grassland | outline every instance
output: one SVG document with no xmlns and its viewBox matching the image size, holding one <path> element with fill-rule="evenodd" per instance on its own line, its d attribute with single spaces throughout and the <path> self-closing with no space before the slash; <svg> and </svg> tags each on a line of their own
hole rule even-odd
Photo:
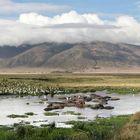
<svg viewBox="0 0 140 140">
<path fill-rule="evenodd" d="M 110 93 L 115 92 L 122 94 L 135 93 L 136 93 L 140 92 L 140 74 L 70 74 L 66 73 L 68 74 L 56 74 L 38 75 L 34 75 L 30 74 L 26 75 L 0 75 L 0 94 L 13 94 L 11 93 L 20 94 L 26 94 L 39 95 L 47 92 L 55 94 L 59 92 L 59 93 L 63 93 L 84 92 L 88 92 L 92 91 L 93 92 L 99 90 L 108 90 Z"/>
</svg>

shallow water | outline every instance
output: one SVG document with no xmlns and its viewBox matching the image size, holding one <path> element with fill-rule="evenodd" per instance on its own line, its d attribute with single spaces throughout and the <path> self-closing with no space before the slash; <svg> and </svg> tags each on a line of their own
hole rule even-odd
<svg viewBox="0 0 140 140">
<path fill-rule="evenodd" d="M 37 103 L 44 97 L 40 97 L 28 96 L 24 97 L 6 96 L 0 96 L 0 125 L 11 125 L 15 123 L 18 123 L 22 121 L 29 122 L 34 125 L 36 126 L 40 126 L 42 124 L 48 124 L 52 122 L 56 122 L 56 126 L 59 127 L 72 127 L 69 125 L 67 125 L 63 123 L 69 121 L 74 120 L 78 120 L 78 116 L 74 115 L 64 115 L 63 112 L 72 111 L 78 112 L 82 114 L 80 116 L 85 117 L 86 118 L 82 120 L 94 120 L 96 116 L 103 117 L 109 117 L 113 115 L 117 115 L 132 114 L 137 112 L 140 111 L 140 94 L 134 96 L 132 95 L 125 95 L 111 94 L 108 96 L 114 97 L 118 97 L 121 99 L 117 101 L 110 101 L 109 100 L 108 105 L 115 107 L 113 110 L 93 110 L 89 108 L 79 109 L 81 108 L 71 107 L 66 107 L 63 109 L 59 110 L 55 110 L 52 112 L 57 112 L 60 114 L 57 116 L 45 116 L 44 113 L 44 108 L 46 108 L 48 102 L 44 102 L 44 104 Z M 27 118 L 8 118 L 7 115 L 15 114 L 22 115 L 23 115 L 28 112 L 33 112 L 37 115 L 31 116 Z M 58 101 L 58 97 L 61 97 L 59 96 L 55 96 L 54 98 L 48 97 L 49 101 Z M 102 91 L 104 92 L 97 92 L 94 94 L 106 95 L 106 91 Z M 29 102 L 29 105 L 25 104 Z"/>
</svg>

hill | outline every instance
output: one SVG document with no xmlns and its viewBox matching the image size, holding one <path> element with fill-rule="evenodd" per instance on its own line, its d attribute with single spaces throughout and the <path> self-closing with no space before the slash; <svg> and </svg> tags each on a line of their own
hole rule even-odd
<svg viewBox="0 0 140 140">
<path fill-rule="evenodd" d="M 73 44 L 63 43 L 57 44 L 59 43 L 46 43 L 31 45 L 23 45 L 16 47 L 12 47 L 8 46 L 4 47 L 0 47 L 0 64 L 1 68 L 21 68 L 19 67 L 28 68 L 42 68 L 58 70 L 75 71 L 83 71 L 91 69 L 116 68 L 125 68 L 140 67 L 140 46 L 128 44 L 120 43 L 116 44 L 107 42 L 100 42 L 96 41 L 98 42 L 86 43 L 85 42 L 81 43 Z"/>
</svg>

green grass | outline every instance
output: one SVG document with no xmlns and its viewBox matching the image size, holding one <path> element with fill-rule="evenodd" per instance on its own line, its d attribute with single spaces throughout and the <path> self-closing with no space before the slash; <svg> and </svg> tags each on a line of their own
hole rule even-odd
<svg viewBox="0 0 140 140">
<path fill-rule="evenodd" d="M 66 111 L 68 112 L 63 112 L 64 115 L 80 115 L 82 114 L 77 112 L 71 111 Z"/>
<path fill-rule="evenodd" d="M 121 128 L 129 121 L 129 116 L 120 116 L 118 117 L 114 117 L 103 119 L 98 119 L 94 122 L 70 122 L 70 124 L 74 124 L 74 129 L 83 131 L 87 133 L 88 133 L 88 134 L 92 140 L 110 140 L 114 138 L 114 136 L 120 129 Z"/>
<path fill-rule="evenodd" d="M 11 114 L 12 115 L 8 115 L 7 117 L 12 118 L 28 118 L 28 116 L 27 115 L 23 115 Z"/>
<path fill-rule="evenodd" d="M 47 116 L 56 116 L 60 114 L 56 112 L 55 112 L 45 112 L 44 115 Z"/>
<path fill-rule="evenodd" d="M 5 128 L 0 128 L 0 140 L 45 140 L 47 137 L 47 140 L 112 140 L 112 139 L 116 140 L 120 140 L 121 139 L 117 139 L 116 134 L 118 137 L 119 131 L 120 133 L 123 128 L 123 127 L 127 125 L 127 121 L 128 122 L 131 120 L 129 116 L 121 116 L 117 117 L 113 117 L 104 119 L 97 119 L 96 121 L 88 122 L 80 122 L 82 121 L 76 122 L 70 122 L 75 126 L 72 128 L 55 128 L 55 124 L 54 123 L 50 125 L 43 125 L 42 128 L 35 127 L 31 126 L 23 126 L 23 125 L 15 127 L 16 128 L 9 128 L 3 127 Z M 132 139 L 135 140 L 137 139 Z"/>
</svg>

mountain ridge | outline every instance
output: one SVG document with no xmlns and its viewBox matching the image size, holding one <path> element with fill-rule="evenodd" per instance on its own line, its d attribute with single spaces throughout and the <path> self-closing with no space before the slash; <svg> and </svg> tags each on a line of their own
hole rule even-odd
<svg viewBox="0 0 140 140">
<path fill-rule="evenodd" d="M 87 43 L 86 42 L 80 43 L 71 44 L 65 43 L 44 43 L 32 45 L 27 45 L 16 47 L 12 46 L 12 48 L 8 47 L 9 46 L 4 47 L 0 47 L 0 68 L 16 68 L 23 67 L 28 69 L 29 68 L 40 68 L 57 69 L 61 69 L 71 71 L 77 71 L 91 69 L 98 69 L 106 67 L 112 68 L 135 67 L 140 67 L 140 46 L 123 43 L 114 43 L 95 41 L 97 42 Z"/>
</svg>

